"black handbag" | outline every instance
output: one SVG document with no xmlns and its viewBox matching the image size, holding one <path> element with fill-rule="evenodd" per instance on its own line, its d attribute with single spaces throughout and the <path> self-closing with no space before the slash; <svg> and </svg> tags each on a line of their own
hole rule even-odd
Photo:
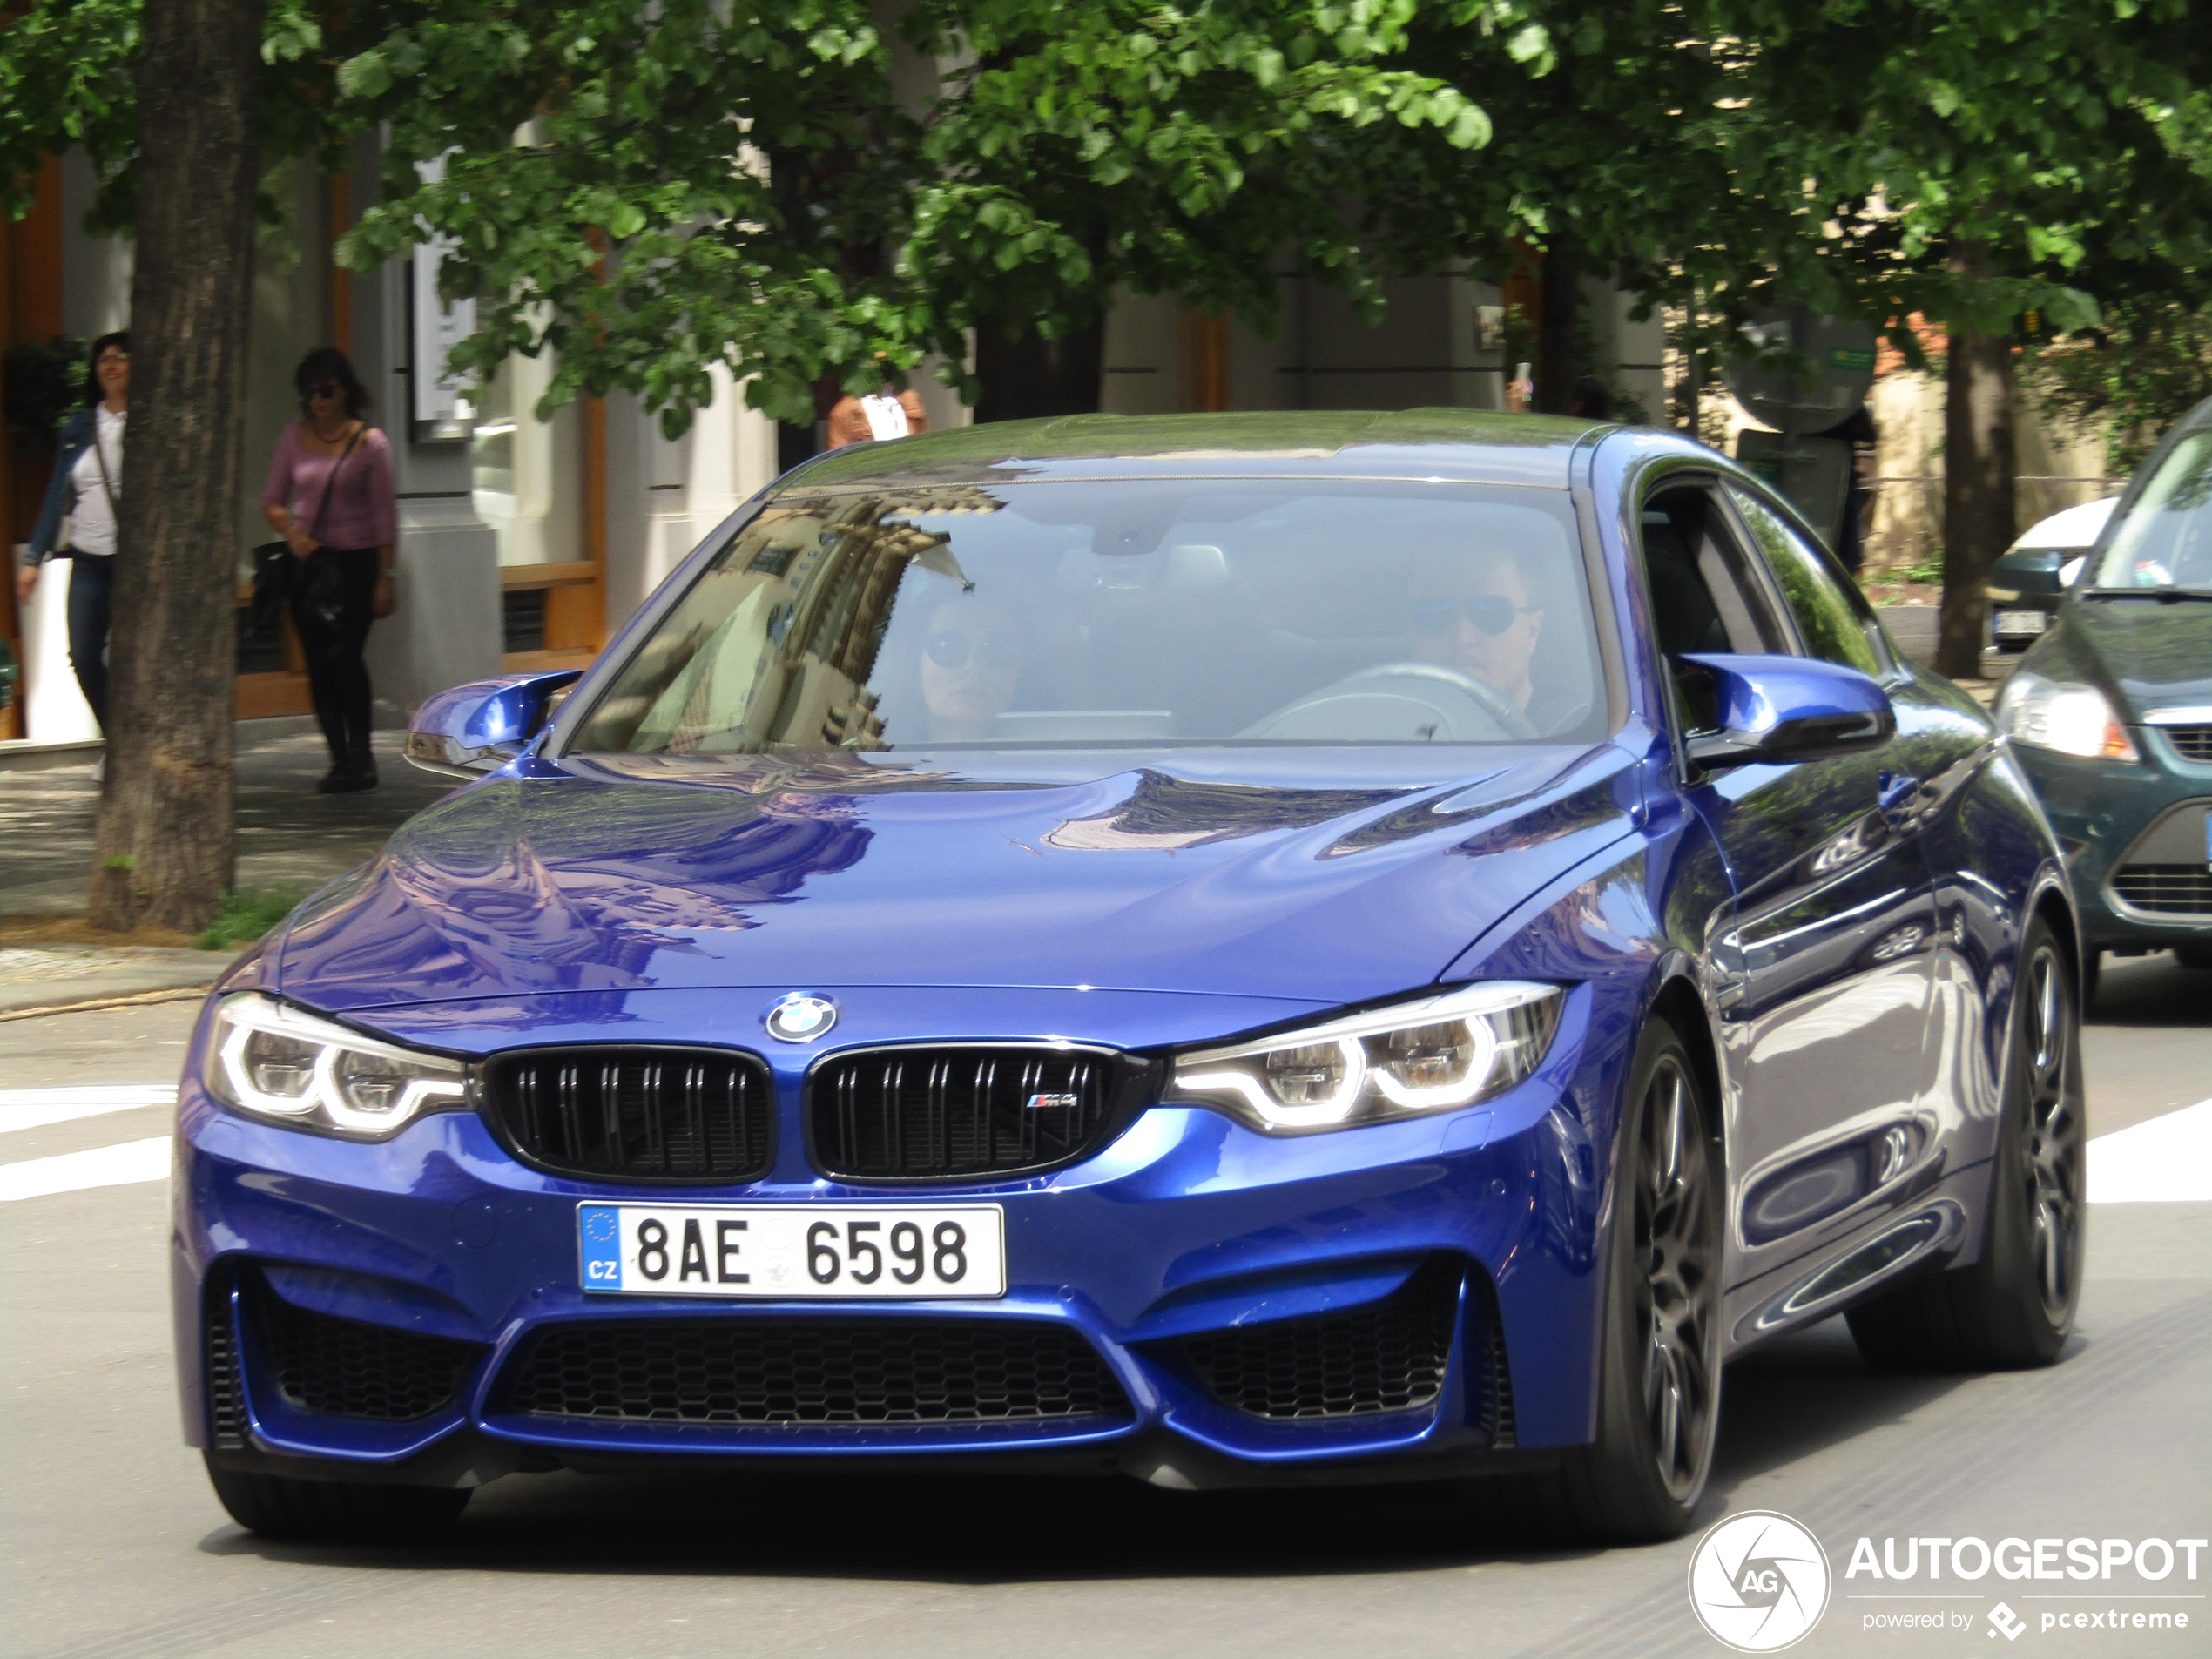
<svg viewBox="0 0 2212 1659">
<path fill-rule="evenodd" d="M 266 633 L 277 628 L 285 604 L 296 597 L 309 615 L 324 627 L 334 626 L 343 613 L 344 597 L 335 560 L 321 556 L 327 550 L 320 548 L 305 562 L 294 556 L 287 542 L 280 540 L 257 545 L 252 550 L 252 583 L 251 622 L 256 631 Z M 354 434 L 333 469 L 307 531 L 310 538 L 318 540 L 322 516 L 341 471 L 362 435 L 365 427 Z"/>
</svg>

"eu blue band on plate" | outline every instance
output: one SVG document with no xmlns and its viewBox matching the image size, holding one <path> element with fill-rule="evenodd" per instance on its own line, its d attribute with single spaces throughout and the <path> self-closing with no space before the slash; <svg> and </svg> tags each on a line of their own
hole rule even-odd
<svg viewBox="0 0 2212 1659">
<path fill-rule="evenodd" d="M 612 1205 L 585 1205 L 579 1208 L 578 1217 L 581 1284 L 587 1289 L 597 1287 L 619 1289 L 621 1281 L 619 1209 Z"/>
</svg>

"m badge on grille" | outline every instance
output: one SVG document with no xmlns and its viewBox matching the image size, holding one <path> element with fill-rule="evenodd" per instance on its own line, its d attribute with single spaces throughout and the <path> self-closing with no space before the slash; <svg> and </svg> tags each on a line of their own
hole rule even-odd
<svg viewBox="0 0 2212 1659">
<path fill-rule="evenodd" d="M 1041 1092 L 1029 1095 L 1025 1103 L 1026 1110 L 1074 1109 L 1080 1106 L 1080 1097 L 1077 1094 L 1064 1092 Z"/>
</svg>

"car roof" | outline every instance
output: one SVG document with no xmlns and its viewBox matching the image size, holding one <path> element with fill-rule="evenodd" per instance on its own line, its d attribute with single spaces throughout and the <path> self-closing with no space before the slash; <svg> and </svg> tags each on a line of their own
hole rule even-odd
<svg viewBox="0 0 2212 1659">
<path fill-rule="evenodd" d="M 1296 475 L 1305 477 L 1429 479 L 1565 489 L 1575 448 L 1611 426 L 1580 419 L 1441 408 L 1393 411 L 1285 411 L 1132 416 L 1092 415 L 982 424 L 897 440 L 851 444 L 804 464 L 779 482 L 777 491 L 878 485 L 964 484 L 1106 478 Z"/>
<path fill-rule="evenodd" d="M 2013 548 L 2024 550 L 2083 550 L 2093 546 L 2117 504 L 2119 496 L 2112 496 L 2068 508 L 2037 522 L 2018 538 Z"/>
</svg>

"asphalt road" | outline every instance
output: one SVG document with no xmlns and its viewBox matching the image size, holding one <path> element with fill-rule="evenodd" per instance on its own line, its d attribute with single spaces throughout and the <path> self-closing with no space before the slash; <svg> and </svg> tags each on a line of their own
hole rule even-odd
<svg viewBox="0 0 2212 1659">
<path fill-rule="evenodd" d="M 1063 1655 L 1669 1655 L 1723 1652 L 1693 1622 L 1683 1587 L 1694 1541 L 1637 1549 L 1561 1553 L 1473 1542 L 1449 1494 L 1420 1487 L 1315 1494 L 1186 1494 L 1123 1485 L 931 1480 L 747 1482 L 556 1475 L 512 1478 L 484 1490 L 451 1534 L 420 1549 L 350 1551 L 270 1546 L 230 1524 L 176 1433 L 164 1273 L 165 1184 L 153 1179 L 0 1202 L 0 1397 L 7 1403 L 0 1527 L 0 1654 L 33 1656 L 442 1656 Z M 1797 1653 L 2212 1653 L 2212 1551 L 2192 1581 L 1914 1584 L 1949 1600 L 1871 1600 L 1901 1588 L 1843 1575 L 1857 1537 L 2202 1538 L 2212 1532 L 2212 1202 L 2095 1204 L 2080 1331 L 2057 1367 L 2013 1375 L 1902 1379 L 1870 1376 L 1834 1320 L 1745 1360 L 1730 1372 L 1710 1519 L 1750 1508 L 1791 1514 L 1822 1540 L 1836 1574 L 1832 1602 Z M 2212 980 L 2157 959 L 2110 965 L 2086 1042 L 2093 1136 L 2150 1123 L 2212 1096 Z M 173 1082 L 189 1004 L 0 1022 L 0 1090 Z M 0 1188 L 26 1162 L 163 1136 L 169 1114 L 158 1106 L 12 1130 L 0 1103 Z M 2044 1630 L 2043 1615 L 2099 1608 L 2120 1590 L 2168 1598 L 2114 1605 L 2189 1614 L 2187 1631 Z M 1870 1629 L 1868 1620 L 1896 1609 L 1959 1613 L 1952 1630 Z M 2001 1592 L 2028 1622 L 2020 1641 L 2004 1642 L 1983 1622 Z"/>
</svg>

